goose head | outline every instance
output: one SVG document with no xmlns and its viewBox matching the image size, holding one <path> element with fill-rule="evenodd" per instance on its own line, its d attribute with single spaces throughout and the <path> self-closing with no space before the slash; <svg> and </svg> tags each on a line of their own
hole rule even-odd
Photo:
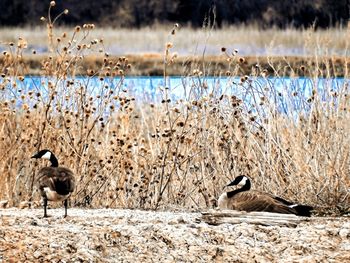
<svg viewBox="0 0 350 263">
<path fill-rule="evenodd" d="M 37 153 L 35 154 L 30 158 L 41 159 L 46 159 L 50 161 L 52 167 L 58 167 L 58 161 L 54 154 L 49 150 L 47 149 L 43 149 L 45 150 L 41 150 Z"/>
<path fill-rule="evenodd" d="M 53 155 L 51 151 L 46 149 L 42 150 L 41 149 L 38 153 L 34 154 L 31 158 L 41 159 L 45 159 L 50 160 L 52 155 Z"/>
<path fill-rule="evenodd" d="M 232 191 L 225 192 L 220 195 L 218 199 L 218 207 L 222 209 L 227 209 L 229 205 L 230 201 L 234 195 L 240 192 L 249 190 L 251 186 L 250 181 L 250 180 L 247 176 L 241 175 L 237 177 L 227 185 L 224 188 L 231 186 L 241 186 L 241 187 Z"/>
<path fill-rule="evenodd" d="M 224 187 L 235 186 L 241 186 L 241 189 L 244 190 L 249 190 L 251 186 L 250 180 L 247 176 L 243 175 L 239 175 L 241 176 L 238 176 L 232 181 L 227 185 Z"/>
</svg>

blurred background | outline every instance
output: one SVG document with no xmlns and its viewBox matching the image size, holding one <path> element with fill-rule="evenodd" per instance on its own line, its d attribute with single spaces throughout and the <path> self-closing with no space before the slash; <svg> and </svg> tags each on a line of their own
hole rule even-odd
<svg viewBox="0 0 350 263">
<path fill-rule="evenodd" d="M 111 55 L 120 56 L 140 56 L 135 60 L 146 68 L 151 68 L 145 61 L 151 61 L 152 68 L 157 68 L 155 75 L 162 71 L 162 59 L 165 43 L 171 42 L 174 55 L 181 57 L 209 55 L 217 57 L 221 64 L 223 46 L 230 53 L 238 49 L 238 56 L 246 56 L 247 70 L 255 64 L 258 56 L 260 63 L 268 57 L 278 57 L 277 61 L 284 61 L 286 56 L 293 57 L 288 60 L 302 65 L 304 59 L 311 56 L 326 57 L 334 56 L 343 58 L 349 56 L 350 25 L 349 20 L 350 0 L 291 0 L 287 1 L 265 0 L 110 0 L 57 0 L 50 10 L 51 20 L 55 20 L 53 28 L 53 36 L 55 40 L 63 35 L 72 35 L 75 26 L 91 23 L 95 25 L 93 32 L 88 36 L 93 39 L 103 39 L 103 49 Z M 34 52 L 43 55 L 49 53 L 47 23 L 50 0 L 0 0 L 0 51 L 5 50 L 10 43 L 17 43 L 19 36 L 29 44 L 24 51 L 27 55 Z M 36 68 L 40 57 L 29 57 L 33 62 L 31 68 Z M 180 25 L 175 36 L 170 34 L 175 23 Z M 143 71 L 135 74 L 149 74 Z M 211 57 L 210 62 L 217 61 Z"/>
<path fill-rule="evenodd" d="M 317 28 L 323 28 L 346 25 L 349 19 L 350 0 L 291 0 L 287 1 L 265 0 L 151 0 L 87 0 L 83 1 L 77 0 L 58 0 L 52 14 L 58 13 L 65 9 L 70 10 L 70 15 L 58 22 L 61 24 L 72 25 L 84 23 L 95 23 L 100 26 L 119 27 L 140 27 L 157 24 L 178 22 L 194 27 L 201 27 L 207 21 L 214 20 L 213 9 L 215 5 L 216 22 L 219 27 L 235 24 L 255 25 L 260 28 L 268 28 L 273 26 L 279 28 L 293 27 L 298 28 L 304 28 L 313 25 Z M 0 25 L 5 26 L 11 26 L 36 25 L 40 24 L 40 17 L 47 13 L 49 1 L 35 0 L 0 0 Z"/>
</svg>

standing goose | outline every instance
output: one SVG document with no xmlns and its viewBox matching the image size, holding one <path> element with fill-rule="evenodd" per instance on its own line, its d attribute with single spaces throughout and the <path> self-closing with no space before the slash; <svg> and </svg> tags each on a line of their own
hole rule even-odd
<svg viewBox="0 0 350 263">
<path fill-rule="evenodd" d="M 64 201 L 65 213 L 64 217 L 68 216 L 67 215 L 68 199 L 74 190 L 75 186 L 75 179 L 73 173 L 70 169 L 63 167 L 58 167 L 58 161 L 55 155 L 49 150 L 45 149 L 40 151 L 30 158 L 42 159 L 46 159 L 51 161 L 51 167 L 45 167 L 40 169 L 37 176 L 37 184 L 41 195 L 43 199 L 44 211 L 44 217 L 47 217 L 47 201 Z"/>
<path fill-rule="evenodd" d="M 253 211 L 261 211 L 279 213 L 290 214 L 294 214 L 300 216 L 311 216 L 311 210 L 314 210 L 311 206 L 295 204 L 292 203 L 279 197 L 276 197 L 267 193 L 261 192 L 254 190 L 250 190 L 251 186 L 250 179 L 247 177 L 242 175 L 237 177 L 230 183 L 226 186 L 242 185 L 241 188 L 232 191 L 226 192 L 221 195 L 218 200 L 218 204 L 219 208 L 224 209 L 230 209 L 250 212 Z"/>
</svg>

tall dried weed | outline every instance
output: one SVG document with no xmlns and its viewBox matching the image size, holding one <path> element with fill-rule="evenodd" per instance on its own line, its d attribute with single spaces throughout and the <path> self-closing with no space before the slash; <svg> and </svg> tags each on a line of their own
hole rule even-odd
<svg viewBox="0 0 350 263">
<path fill-rule="evenodd" d="M 27 70 L 22 63 L 24 49 L 28 48 L 26 41 L 20 38 L 17 43 L 8 43 L 1 68 L 0 91 L 0 199 L 8 199 L 13 206 L 24 200 L 38 200 L 34 182 L 36 171 L 45 164 L 30 159 L 31 154 L 43 148 L 49 148 L 57 155 L 61 164 L 74 170 L 77 177 L 77 187 L 71 202 L 76 206 L 99 207 L 121 207 L 151 209 L 175 207 L 198 208 L 213 207 L 224 185 L 236 175 L 245 174 L 251 177 L 255 188 L 295 201 L 314 205 L 322 212 L 332 211 L 340 213 L 350 210 L 350 190 L 350 100 L 348 76 L 335 88 L 333 79 L 321 79 L 317 68 L 313 71 L 314 77 L 304 82 L 312 82 L 313 89 L 309 93 L 300 86 L 298 76 L 288 81 L 279 77 L 281 68 L 269 61 L 274 71 L 272 80 L 268 72 L 257 64 L 250 75 L 239 78 L 244 60 L 236 50 L 230 51 L 222 47 L 223 56 L 227 58 L 226 72 L 218 76 L 214 83 L 208 81 L 205 63 L 184 64 L 182 78 L 184 97 L 173 101 L 172 91 L 168 86 L 160 87 L 161 101 L 157 102 L 137 101 L 123 85 L 125 77 L 132 68 L 126 56 L 113 60 L 105 50 L 103 40 L 91 37 L 95 25 L 89 24 L 75 27 L 71 32 L 55 35 L 54 21 L 50 17 L 41 19 L 47 23 L 49 44 L 51 52 L 42 62 L 40 86 L 34 80 L 30 85 L 23 80 Z M 164 48 L 164 83 L 168 83 L 167 70 L 178 57 L 171 40 L 176 37 L 179 27 L 176 23 Z M 95 54 L 101 61 L 99 70 L 88 70 L 83 78 L 76 76 L 76 72 L 84 63 L 85 56 Z M 310 70 L 306 64 L 303 70 Z"/>
</svg>

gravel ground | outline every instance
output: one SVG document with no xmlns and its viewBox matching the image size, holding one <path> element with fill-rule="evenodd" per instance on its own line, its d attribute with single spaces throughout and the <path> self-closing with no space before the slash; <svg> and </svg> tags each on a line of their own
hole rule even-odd
<svg viewBox="0 0 350 263">
<path fill-rule="evenodd" d="M 350 262 L 350 217 L 316 218 L 301 223 L 296 227 L 266 226 L 243 223 L 237 224 L 223 224 L 215 226 L 200 221 L 201 214 L 188 212 L 161 212 L 119 209 L 83 209 L 73 208 L 68 210 L 68 218 L 63 218 L 64 209 L 48 209 L 49 218 L 42 218 L 43 209 L 22 209 L 10 208 L 0 210 L 0 262 Z"/>
</svg>

